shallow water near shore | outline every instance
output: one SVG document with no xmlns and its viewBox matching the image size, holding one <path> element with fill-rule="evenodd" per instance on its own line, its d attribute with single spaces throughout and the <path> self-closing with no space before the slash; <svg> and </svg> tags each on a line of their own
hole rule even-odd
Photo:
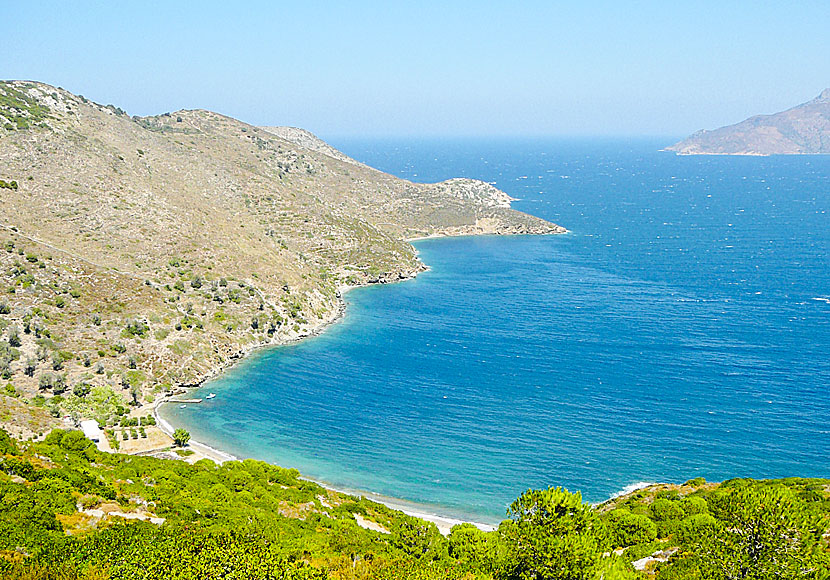
<svg viewBox="0 0 830 580">
<path fill-rule="evenodd" d="M 349 291 L 345 317 L 320 336 L 296 344 L 259 351 L 203 387 L 218 396 L 199 405 L 163 407 L 166 419 L 191 431 L 195 439 L 240 456 L 269 460 L 340 488 L 366 490 L 424 505 L 424 511 L 493 523 L 503 518 L 506 506 L 526 488 L 562 485 L 595 502 L 639 481 L 682 481 L 699 475 L 713 481 L 733 477 L 830 476 L 830 395 L 830 214 L 830 157 L 680 157 L 656 151 L 668 141 L 461 141 L 411 143 L 387 141 L 333 142 L 346 153 L 372 166 L 417 181 L 436 181 L 460 175 L 492 182 L 518 200 L 513 207 L 555 221 L 572 231 L 564 236 L 475 237 L 418 241 L 415 245 L 430 270 L 412 281 Z"/>
</svg>

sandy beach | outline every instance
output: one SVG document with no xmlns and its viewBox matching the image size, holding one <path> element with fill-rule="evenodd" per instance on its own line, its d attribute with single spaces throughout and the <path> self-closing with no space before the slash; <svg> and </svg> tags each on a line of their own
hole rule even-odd
<svg viewBox="0 0 830 580">
<path fill-rule="evenodd" d="M 336 492 L 365 498 L 412 516 L 434 523 L 441 534 L 448 535 L 452 527 L 464 523 L 470 523 L 484 531 L 493 531 L 497 526 L 479 522 L 467 521 L 419 509 L 418 504 L 365 491 L 341 489 L 324 482 L 304 477 L 303 478 Z M 192 455 L 179 458 L 193 464 L 202 459 L 208 459 L 218 464 L 228 461 L 239 461 L 243 459 L 192 439 L 188 443 L 186 449 L 193 451 Z M 153 406 L 152 413 L 157 422 L 157 426 L 169 437 L 172 445 L 172 436 L 175 428 L 159 414 L 159 408 L 166 403 L 176 403 L 176 398 L 159 399 Z"/>
<path fill-rule="evenodd" d="M 340 489 L 325 482 L 304 478 L 330 490 L 355 496 L 361 496 L 412 516 L 434 523 L 442 535 L 448 535 L 452 527 L 464 523 L 469 523 L 485 531 L 493 531 L 496 526 L 479 522 L 467 521 L 428 511 L 417 504 L 376 494 L 369 491 Z M 247 351 L 232 364 L 239 362 L 256 350 L 267 347 L 288 344 L 318 335 L 331 325 L 337 322 L 345 315 L 346 305 L 343 295 L 359 286 L 344 285 L 337 287 L 338 307 L 334 316 L 320 324 L 305 336 L 272 344 L 260 345 Z M 159 410 L 163 404 L 172 403 L 187 396 L 183 394 L 158 399 L 150 407 L 146 406 L 139 410 L 140 414 L 152 413 L 156 420 L 158 428 L 169 438 L 169 443 L 162 448 L 150 446 L 137 452 L 142 454 L 162 451 L 172 445 L 172 438 L 175 427 L 162 417 Z M 193 454 L 177 458 L 193 463 L 202 459 L 209 459 L 218 464 L 228 461 L 238 461 L 243 459 L 195 440 L 191 439 L 185 448 Z M 230 365 L 203 379 L 200 385 L 228 369 Z M 400 280 L 400 281 L 411 280 L 414 276 Z"/>
</svg>

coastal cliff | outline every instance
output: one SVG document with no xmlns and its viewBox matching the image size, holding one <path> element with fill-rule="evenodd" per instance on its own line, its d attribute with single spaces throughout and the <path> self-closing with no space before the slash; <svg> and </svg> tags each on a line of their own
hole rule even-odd
<svg viewBox="0 0 830 580">
<path fill-rule="evenodd" d="M 0 372 L 8 385 L 0 396 L 4 426 L 17 436 L 36 436 L 63 417 L 71 421 L 89 417 L 110 424 L 134 406 L 145 405 L 183 385 L 196 384 L 255 347 L 292 341 L 312 334 L 336 318 L 342 306 L 339 288 L 406 279 L 425 269 L 407 238 L 478 234 L 548 234 L 565 232 L 564 228 L 510 209 L 510 197 L 487 183 L 460 178 L 436 184 L 415 184 L 368 167 L 344 155 L 306 131 L 292 128 L 261 128 L 206 110 L 185 110 L 148 117 L 132 117 L 116 106 L 100 104 L 37 81 L 0 82 L 0 286 Z"/>
<path fill-rule="evenodd" d="M 686 155 L 706 154 L 717 155 L 830 154 L 830 89 L 826 89 L 817 98 L 782 112 L 770 115 L 761 115 L 752 117 L 740 123 L 710 131 L 704 130 L 695 133 L 686 139 L 665 149 L 679 154 Z"/>
</svg>

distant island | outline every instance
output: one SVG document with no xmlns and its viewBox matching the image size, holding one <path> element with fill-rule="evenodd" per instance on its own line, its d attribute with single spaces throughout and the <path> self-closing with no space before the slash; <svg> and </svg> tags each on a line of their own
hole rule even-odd
<svg viewBox="0 0 830 580">
<path fill-rule="evenodd" d="M 713 130 L 702 130 L 679 142 L 665 149 L 684 155 L 761 155 L 830 154 L 830 87 L 813 100 L 776 114 L 754 116 L 740 123 Z"/>
</svg>

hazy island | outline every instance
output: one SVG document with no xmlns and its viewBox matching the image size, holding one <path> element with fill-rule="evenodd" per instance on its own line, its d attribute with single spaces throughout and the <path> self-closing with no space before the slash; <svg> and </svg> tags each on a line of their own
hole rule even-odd
<svg viewBox="0 0 830 580">
<path fill-rule="evenodd" d="M 817 98 L 782 112 L 770 115 L 761 115 L 752 117 L 740 123 L 713 130 L 702 130 L 665 149 L 684 155 L 778 155 L 805 154 L 830 154 L 830 89 L 826 89 Z"/>
<path fill-rule="evenodd" d="M 257 127 L 208 111 L 180 111 L 152 117 L 132 117 L 113 105 L 103 106 L 43 83 L 13 81 L 0 84 L 0 377 L 0 577 L 50 579 L 329 578 L 524 578 L 822 578 L 830 568 L 827 533 L 830 510 L 830 480 L 802 479 L 648 485 L 595 507 L 563 489 L 528 490 L 509 507 L 506 520 L 492 532 L 464 523 L 443 536 L 435 525 L 370 501 L 323 488 L 292 470 L 253 460 L 214 462 L 188 444 L 188 433 L 162 433 L 152 409 L 163 396 L 178 396 L 257 346 L 282 343 L 313 334 L 339 315 L 343 288 L 406 279 L 424 269 L 406 238 L 467 234 L 549 234 L 565 232 L 562 227 L 510 209 L 510 197 L 487 183 L 462 179 L 427 185 L 407 182 L 357 163 L 302 129 Z M 78 428 L 87 419 L 104 429 L 96 446 Z"/>
</svg>

